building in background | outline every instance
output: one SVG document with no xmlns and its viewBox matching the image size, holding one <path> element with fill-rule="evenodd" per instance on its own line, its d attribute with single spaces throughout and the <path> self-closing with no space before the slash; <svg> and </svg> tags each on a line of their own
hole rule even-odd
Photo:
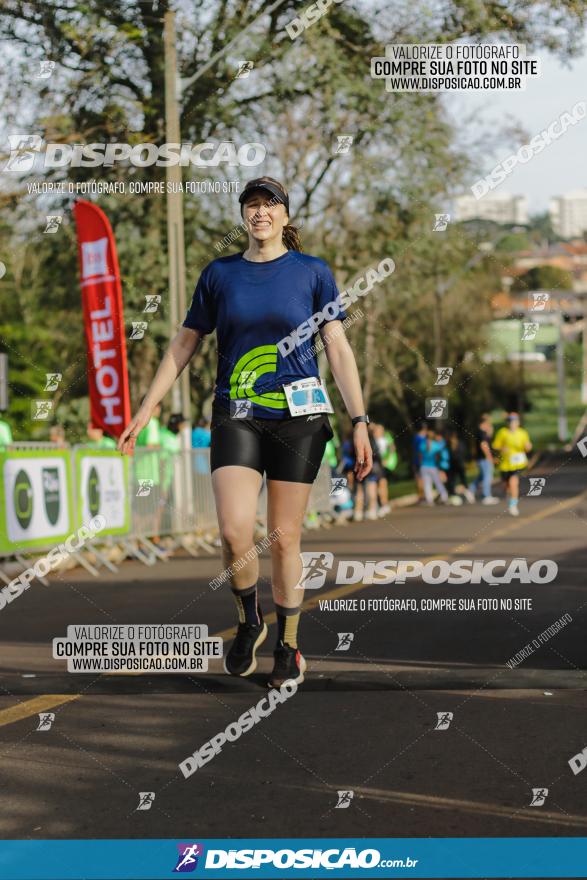
<svg viewBox="0 0 587 880">
<path fill-rule="evenodd" d="M 525 274 L 529 269 L 540 266 L 551 266 L 569 272 L 572 278 L 572 289 L 574 293 L 587 295 L 587 242 L 579 240 L 565 242 L 559 242 L 550 245 L 537 247 L 512 255 L 511 262 L 504 273 L 504 278 L 510 278 L 510 285 L 516 277 Z M 504 286 L 508 287 L 508 281 Z"/>
<path fill-rule="evenodd" d="M 487 220 L 503 224 L 514 225 L 524 225 L 528 223 L 528 209 L 526 196 L 514 195 L 504 192 L 485 195 L 478 200 L 471 195 L 464 195 L 455 198 L 455 221 L 464 221 L 476 219 Z"/>
<path fill-rule="evenodd" d="M 561 196 L 555 197 L 550 200 L 549 213 L 554 231 L 560 237 L 566 239 L 583 236 L 587 229 L 587 189 L 578 189 Z"/>
</svg>

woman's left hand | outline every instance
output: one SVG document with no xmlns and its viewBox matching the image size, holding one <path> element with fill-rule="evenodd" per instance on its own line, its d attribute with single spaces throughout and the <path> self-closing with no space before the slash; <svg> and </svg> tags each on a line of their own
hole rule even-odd
<svg viewBox="0 0 587 880">
<path fill-rule="evenodd" d="M 371 444 L 369 439 L 367 426 L 365 422 L 360 422 L 354 427 L 353 436 L 356 463 L 355 461 L 354 472 L 358 480 L 361 481 L 372 471 L 373 460 Z"/>
</svg>

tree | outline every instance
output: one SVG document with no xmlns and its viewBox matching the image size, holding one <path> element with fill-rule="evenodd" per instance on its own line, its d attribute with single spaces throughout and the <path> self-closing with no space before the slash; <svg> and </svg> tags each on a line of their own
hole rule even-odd
<svg viewBox="0 0 587 880">
<path fill-rule="evenodd" d="M 543 213 L 531 216 L 528 229 L 533 240 L 536 244 L 540 244 L 544 242 L 552 243 L 561 240 L 554 231 L 551 218 L 548 212 Z"/>
<path fill-rule="evenodd" d="M 496 243 L 496 250 L 508 253 L 513 253 L 525 250 L 529 250 L 531 246 L 530 238 L 526 232 L 510 232 L 503 235 Z"/>
<path fill-rule="evenodd" d="M 571 290 L 573 287 L 573 279 L 571 273 L 568 271 L 552 265 L 540 265 L 531 268 L 523 274 L 515 278 L 512 288 L 512 292 L 523 292 L 541 290 Z"/>
<path fill-rule="evenodd" d="M 585 9 L 577 0 L 558 0 L 546 8 L 536 1 L 506 12 L 504 5 L 448 0 L 436 16 L 417 1 L 356 10 L 349 4 L 337 5 L 293 42 L 284 26 L 300 9 L 295 0 L 269 5 L 263 0 L 177 0 L 179 68 L 186 85 L 182 97 L 182 137 L 186 142 L 261 141 L 267 148 L 267 160 L 256 169 L 185 168 L 184 179 L 215 182 L 271 172 L 289 183 L 296 222 L 302 222 L 306 249 L 330 261 L 341 287 L 387 255 L 396 259 L 397 272 L 363 303 L 365 316 L 350 331 L 368 394 L 374 402 L 397 407 L 406 426 L 420 409 L 422 391 L 430 384 L 439 340 L 456 365 L 482 346 L 487 280 L 485 271 L 458 280 L 446 291 L 438 308 L 437 287 L 474 251 L 475 241 L 432 233 L 434 213 L 442 210 L 473 169 L 476 157 L 464 156 L 439 94 L 391 94 L 369 76 L 370 56 L 381 55 L 383 42 L 441 42 L 499 34 L 533 48 L 542 45 L 570 54 L 578 49 Z M 114 5 L 103 0 L 5 0 L 0 11 L 0 36 L 10 47 L 10 66 L 3 91 L 9 122 L 17 132 L 27 119 L 28 129 L 58 143 L 160 143 L 164 142 L 163 17 L 170 0 L 132 0 Z M 68 374 L 67 392 L 61 398 L 61 413 L 83 432 L 83 397 L 87 394 L 75 242 L 69 195 L 31 199 L 26 192 L 27 177 L 10 179 L 0 206 L 0 247 L 7 256 L 0 316 L 14 371 L 32 361 L 36 388 L 47 371 Z M 127 194 L 97 198 L 113 225 L 119 252 L 127 321 L 143 309 L 145 293 L 160 293 L 163 303 L 144 340 L 129 347 L 131 388 L 135 405 L 144 392 L 168 336 L 165 198 Z M 203 266 L 218 255 L 213 246 L 239 221 L 235 198 L 187 194 L 185 204 L 188 278 L 194 281 Z M 118 164 L 111 167 L 55 169 L 42 179 L 82 182 L 98 176 L 103 181 L 163 181 L 164 168 Z M 214 381 L 214 344 L 207 341 L 195 365 L 193 397 L 197 410 L 211 397 Z M 43 235 L 46 213 L 63 213 L 64 221 L 58 235 Z M 42 58 L 55 61 L 56 69 L 48 81 L 35 78 Z M 336 153 L 340 134 L 354 136 L 349 154 Z M 254 64 L 250 77 L 237 79 L 238 63 L 245 58 Z M 32 429 L 23 409 L 16 414 L 25 437 Z M 43 332 L 54 338 L 53 348 L 44 346 Z M 20 336 L 5 328 L 16 323 L 23 327 Z M 436 344 L 430 329 L 436 317 Z"/>
</svg>

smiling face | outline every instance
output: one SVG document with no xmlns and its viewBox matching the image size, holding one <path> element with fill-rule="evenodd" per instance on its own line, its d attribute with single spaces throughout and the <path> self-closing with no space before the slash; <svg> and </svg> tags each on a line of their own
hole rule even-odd
<svg viewBox="0 0 587 880">
<path fill-rule="evenodd" d="M 250 238 L 258 242 L 264 242 L 276 241 L 281 242 L 283 230 L 289 220 L 285 207 L 282 203 L 275 203 L 275 197 L 263 190 L 254 190 L 243 206 L 243 217 Z"/>
</svg>

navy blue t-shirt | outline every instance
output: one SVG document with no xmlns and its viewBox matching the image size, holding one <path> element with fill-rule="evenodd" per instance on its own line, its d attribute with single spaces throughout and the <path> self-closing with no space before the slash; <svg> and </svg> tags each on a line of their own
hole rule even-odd
<svg viewBox="0 0 587 880">
<path fill-rule="evenodd" d="M 205 267 L 199 279 L 183 326 L 208 334 L 217 331 L 218 363 L 215 394 L 227 409 L 231 399 L 250 399 L 253 404 L 253 416 L 263 418 L 285 418 L 289 412 L 282 386 L 303 378 L 319 376 L 316 354 L 313 349 L 316 331 L 308 332 L 308 325 L 298 336 L 298 345 L 292 334 L 305 322 L 318 312 L 322 313 L 320 327 L 329 320 L 344 320 L 346 313 L 336 305 L 339 293 L 332 272 L 322 259 L 294 251 L 289 251 L 276 259 L 266 262 L 254 262 L 244 259 L 242 253 L 216 259 Z"/>
</svg>

